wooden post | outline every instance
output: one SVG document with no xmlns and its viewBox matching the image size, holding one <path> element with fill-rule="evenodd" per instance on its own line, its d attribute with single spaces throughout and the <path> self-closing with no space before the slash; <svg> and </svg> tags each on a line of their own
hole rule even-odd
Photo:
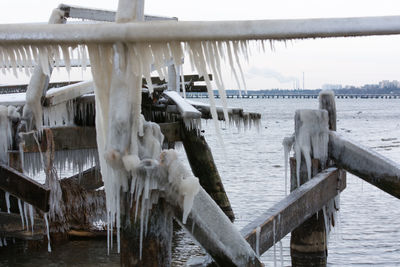
<svg viewBox="0 0 400 267">
<path fill-rule="evenodd" d="M 292 231 L 291 238 L 291 251 L 292 267 L 304 267 L 312 266 L 325 267 L 327 264 L 327 248 L 325 224 L 323 212 L 319 211 L 294 230 Z M 308 173 L 304 157 L 305 156 L 301 155 L 300 176 L 300 185 L 305 183 L 308 179 Z M 297 188 L 297 184 L 296 163 L 295 165 L 292 159 L 291 164 L 291 191 Z M 296 110 L 295 123 L 296 138 L 300 130 L 299 129 L 302 123 L 300 116 L 300 112 Z M 319 161 L 312 160 L 311 177 L 315 176 L 319 170 Z"/>
<path fill-rule="evenodd" d="M 197 130 L 188 130 L 184 124 L 182 124 L 182 140 L 193 174 L 198 177 L 201 185 L 205 190 L 218 205 L 231 221 L 234 221 L 235 217 L 223 185 L 212 155 L 210 148 L 205 140 L 204 136 L 200 135 Z"/>
<path fill-rule="evenodd" d="M 136 206 L 134 201 L 130 206 L 130 193 L 125 193 L 121 199 L 121 207 L 125 207 L 121 212 L 121 266 L 147 266 L 152 267 L 163 266 L 167 267 L 171 265 L 171 249 L 172 235 L 173 231 L 172 224 L 172 213 L 167 211 L 166 207 L 167 203 L 163 199 L 159 199 L 157 204 L 154 204 L 149 212 L 149 217 L 147 220 L 141 211 L 140 202 L 137 212 L 138 216 L 136 221 Z M 150 165 L 146 167 L 146 172 L 155 173 L 159 165 Z M 141 242 L 141 225 L 140 220 L 143 220 L 143 239 Z M 142 250 L 139 244 L 142 243 Z M 147 179 L 155 179 L 149 177 Z M 140 201 L 144 201 L 142 198 Z M 146 226 L 146 220 L 148 225 Z"/>
</svg>

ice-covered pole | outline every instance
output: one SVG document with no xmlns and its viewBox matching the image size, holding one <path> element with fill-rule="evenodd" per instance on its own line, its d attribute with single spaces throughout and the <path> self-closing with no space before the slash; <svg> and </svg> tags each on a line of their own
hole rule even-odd
<svg viewBox="0 0 400 267">
<path fill-rule="evenodd" d="M 317 159 L 316 164 L 324 168 L 327 160 L 328 138 L 328 112 L 325 110 L 297 110 L 295 116 L 295 142 L 294 147 L 296 159 L 296 170 L 291 172 L 296 174 L 291 176 L 292 182 L 291 191 L 309 180 L 315 175 L 319 168 L 318 166 L 312 166 L 313 159 Z M 321 210 L 295 229 L 291 235 L 291 252 L 292 266 L 296 267 L 315 266 L 326 266 L 327 262 L 327 249 L 325 219 Z"/>
</svg>

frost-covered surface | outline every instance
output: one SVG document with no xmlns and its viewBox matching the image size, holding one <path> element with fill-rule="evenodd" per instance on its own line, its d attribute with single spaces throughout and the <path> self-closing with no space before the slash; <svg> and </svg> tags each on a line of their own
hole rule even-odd
<svg viewBox="0 0 400 267">
<path fill-rule="evenodd" d="M 326 110 L 297 110 L 295 117 L 295 141 L 293 146 L 296 158 L 296 163 L 297 185 L 300 186 L 300 167 L 302 154 L 304 158 L 307 166 L 308 179 L 311 179 L 311 158 L 319 159 L 322 168 L 324 169 L 328 156 L 328 143 L 329 139 L 328 114 Z"/>
<path fill-rule="evenodd" d="M 0 162 L 4 164 L 8 164 L 8 150 L 12 143 L 12 140 L 10 122 L 8 116 L 8 108 L 5 106 L 0 105 Z"/>
</svg>

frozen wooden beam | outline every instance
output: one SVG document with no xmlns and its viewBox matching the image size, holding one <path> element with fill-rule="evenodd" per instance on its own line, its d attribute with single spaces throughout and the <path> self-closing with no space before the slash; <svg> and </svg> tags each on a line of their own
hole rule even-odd
<svg viewBox="0 0 400 267">
<path fill-rule="evenodd" d="M 97 9 L 66 5 L 62 4 L 58 7 L 65 12 L 65 17 L 83 19 L 97 21 L 101 21 L 114 22 L 116 13 L 115 11 Z M 145 15 L 145 21 L 164 20 L 178 20 L 174 17 L 165 17 L 157 16 Z"/>
<path fill-rule="evenodd" d="M 164 91 L 164 95 L 165 95 L 172 101 L 176 104 L 177 108 L 183 119 L 200 119 L 201 117 L 201 112 L 200 112 L 179 95 L 176 91 Z"/>
<path fill-rule="evenodd" d="M 47 91 L 44 103 L 45 106 L 50 106 L 59 104 L 67 101 L 72 100 L 85 94 L 92 93 L 94 90 L 94 86 L 93 81 L 83 81 L 85 82 L 81 82 L 57 88 L 52 88 Z"/>
<path fill-rule="evenodd" d="M 329 201 L 346 188 L 346 179 L 345 172 L 341 172 L 335 168 L 330 168 L 323 171 L 307 182 L 296 189 L 289 195 L 269 209 L 255 220 L 244 227 L 241 231 L 241 233 L 253 249 L 257 251 L 257 228 L 260 227 L 259 248 L 260 256 L 277 242 L 317 212 Z M 275 232 L 274 230 L 275 223 Z"/>
<path fill-rule="evenodd" d="M 52 127 L 50 128 L 53 134 L 53 138 L 55 146 L 55 151 L 62 150 L 87 149 L 97 148 L 96 135 L 96 131 L 94 127 L 80 127 L 73 126 L 69 127 Z M 23 146 L 23 152 L 32 152 L 47 151 L 47 144 L 46 131 L 44 131 L 41 137 L 38 141 L 40 145 L 40 150 L 39 150 L 35 137 L 38 134 L 35 132 L 30 132 L 21 134 L 21 137 L 24 143 Z"/>
<path fill-rule="evenodd" d="M 355 175 L 395 197 L 400 199 L 400 166 L 395 162 L 355 142 L 345 138 L 336 133 L 331 131 L 329 135 L 329 155 L 335 162 L 338 166 Z"/>
<path fill-rule="evenodd" d="M 275 40 L 359 36 L 386 35 L 400 34 L 400 16 L 382 16 L 376 17 L 330 18 L 304 19 L 274 20 L 213 21 L 151 21 L 146 23 L 136 22 L 119 24 L 115 23 L 50 25 L 42 24 L 6 24 L 0 25 L 0 44 L 5 45 L 76 44 L 103 43 L 128 42 L 190 41 L 213 40 Z"/>
<path fill-rule="evenodd" d="M 68 178 L 62 179 L 65 180 L 74 180 L 80 186 L 84 189 L 88 191 L 95 190 L 104 185 L 100 171 L 99 167 L 95 166 L 75 175 L 72 176 Z"/>
<path fill-rule="evenodd" d="M 49 211 L 49 201 L 50 189 L 47 187 L 37 182 L 23 174 L 5 165 L 0 163 L 0 189 L 8 192 L 12 195 L 19 198 L 24 201 L 45 212 Z"/>
<path fill-rule="evenodd" d="M 219 266 L 263 266 L 256 256 L 254 251 L 241 235 L 237 229 L 207 193 L 204 189 L 200 188 L 199 193 L 195 196 L 193 206 L 187 220 L 186 224 L 182 224 L 182 209 L 176 205 L 174 210 L 176 219 L 200 244 Z"/>
</svg>

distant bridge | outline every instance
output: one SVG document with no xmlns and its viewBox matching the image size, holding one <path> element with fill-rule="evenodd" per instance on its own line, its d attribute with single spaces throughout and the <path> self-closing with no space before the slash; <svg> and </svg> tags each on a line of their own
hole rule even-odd
<svg viewBox="0 0 400 267">
<path fill-rule="evenodd" d="M 319 94 L 244 94 L 240 95 L 234 94 L 236 95 L 227 95 L 227 98 L 233 98 L 240 99 L 238 98 L 249 99 L 257 99 L 261 98 L 272 99 L 292 99 L 296 98 L 301 99 L 317 99 Z M 400 99 L 400 94 L 337 94 L 335 98 L 344 99 Z M 192 92 L 190 93 L 186 93 L 187 98 L 208 98 L 208 93 L 198 93 Z M 214 97 L 219 98 L 219 94 Z"/>
</svg>

